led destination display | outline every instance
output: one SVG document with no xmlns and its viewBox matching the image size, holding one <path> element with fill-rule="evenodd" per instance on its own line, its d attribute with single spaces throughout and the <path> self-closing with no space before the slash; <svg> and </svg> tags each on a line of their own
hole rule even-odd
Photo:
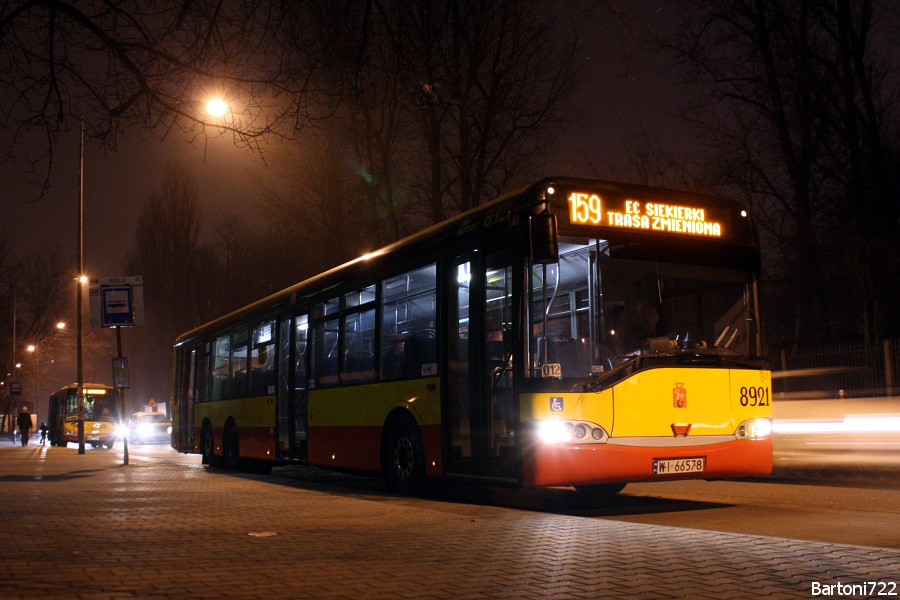
<svg viewBox="0 0 900 600">
<path fill-rule="evenodd" d="M 718 238 L 728 235 L 724 221 L 718 211 L 711 211 L 709 207 L 639 200 L 619 197 L 608 197 L 593 193 L 575 192 L 568 194 L 569 222 L 576 225 L 591 225 L 666 233 L 673 233 Z"/>
</svg>

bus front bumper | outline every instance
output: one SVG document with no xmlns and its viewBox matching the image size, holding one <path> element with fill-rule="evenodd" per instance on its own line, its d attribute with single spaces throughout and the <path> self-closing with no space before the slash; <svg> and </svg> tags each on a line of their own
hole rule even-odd
<svg viewBox="0 0 900 600">
<path fill-rule="evenodd" d="M 735 440 L 705 445 L 666 444 L 666 438 L 661 438 L 659 445 L 647 446 L 617 444 L 614 439 L 602 444 L 557 444 L 545 443 L 530 436 L 523 450 L 523 484 L 528 487 L 570 486 L 620 482 L 652 481 L 695 478 L 704 479 L 766 475 L 772 471 L 773 443 L 772 437 L 754 440 Z M 703 471 L 688 473 L 653 474 L 656 462 L 703 458 Z"/>
</svg>

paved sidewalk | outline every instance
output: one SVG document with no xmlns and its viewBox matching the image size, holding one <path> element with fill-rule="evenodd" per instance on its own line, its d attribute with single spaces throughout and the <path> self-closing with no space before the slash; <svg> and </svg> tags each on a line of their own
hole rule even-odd
<svg viewBox="0 0 900 600">
<path fill-rule="evenodd" d="M 277 476 L 233 475 L 170 462 L 135 459 L 122 467 L 120 452 L 97 450 L 78 456 L 76 448 L 1 445 L 0 450 L 0 598 L 75 598 L 98 599 L 153 598 L 349 598 L 750 598 L 810 598 L 813 584 L 900 583 L 900 551 L 694 530 L 393 496 L 379 492 L 303 483 Z"/>
</svg>

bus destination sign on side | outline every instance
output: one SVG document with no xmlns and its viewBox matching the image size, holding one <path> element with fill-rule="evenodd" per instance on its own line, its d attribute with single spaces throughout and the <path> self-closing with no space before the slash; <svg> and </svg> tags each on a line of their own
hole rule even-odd
<svg viewBox="0 0 900 600">
<path fill-rule="evenodd" d="M 718 238 L 727 235 L 722 222 L 709 213 L 709 208 L 671 204 L 660 202 L 618 198 L 611 198 L 594 193 L 572 192 L 568 198 L 570 224 L 579 225 L 591 225 L 666 233 L 675 233 Z"/>
</svg>

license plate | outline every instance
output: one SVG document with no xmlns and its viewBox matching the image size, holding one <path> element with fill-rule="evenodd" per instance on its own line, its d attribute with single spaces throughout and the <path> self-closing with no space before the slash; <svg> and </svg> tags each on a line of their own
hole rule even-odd
<svg viewBox="0 0 900 600">
<path fill-rule="evenodd" d="M 653 475 L 661 475 L 695 473 L 704 471 L 705 465 L 705 457 L 697 458 L 653 460 Z"/>
</svg>

